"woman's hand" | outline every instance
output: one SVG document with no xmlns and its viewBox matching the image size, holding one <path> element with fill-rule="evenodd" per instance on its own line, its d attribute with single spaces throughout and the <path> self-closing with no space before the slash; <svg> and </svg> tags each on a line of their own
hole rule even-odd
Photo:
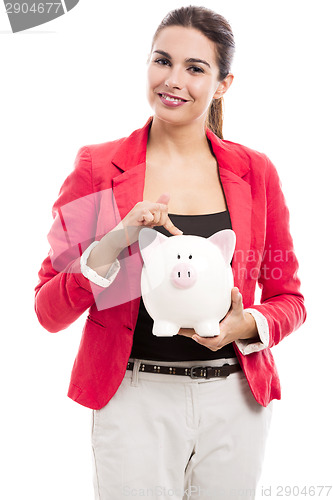
<svg viewBox="0 0 333 500">
<path fill-rule="evenodd" d="M 220 323 L 220 333 L 218 336 L 206 338 L 200 336 L 196 334 L 194 329 L 180 329 L 178 333 L 180 335 L 189 336 L 200 344 L 205 346 L 215 352 L 224 346 L 236 340 L 243 339 L 253 338 L 253 341 L 260 341 L 255 321 L 251 314 L 244 312 L 242 300 L 242 297 L 237 287 L 233 287 L 231 291 L 231 307 L 225 318 Z"/>
<path fill-rule="evenodd" d="M 167 193 L 163 193 L 155 203 L 146 200 L 137 203 L 118 225 L 106 234 L 92 250 L 87 260 L 87 265 L 101 276 L 105 277 L 111 265 L 122 250 L 138 240 L 140 230 L 144 227 L 164 226 L 171 234 L 176 235 L 183 234 L 171 221 L 168 216 L 168 203 L 171 196 Z"/>
<path fill-rule="evenodd" d="M 168 215 L 168 203 L 170 199 L 170 195 L 167 193 L 163 193 L 155 203 L 145 200 L 136 204 L 115 229 L 125 229 L 126 243 L 124 243 L 124 247 L 129 245 L 137 241 L 140 230 L 145 227 L 163 226 L 171 235 L 180 235 L 184 233 L 181 230 L 174 226 Z"/>
</svg>

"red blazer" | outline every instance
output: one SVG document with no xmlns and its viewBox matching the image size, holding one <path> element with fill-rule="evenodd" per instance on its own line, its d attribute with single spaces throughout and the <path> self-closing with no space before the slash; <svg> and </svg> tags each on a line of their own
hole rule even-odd
<svg viewBox="0 0 333 500">
<path fill-rule="evenodd" d="M 52 210 L 54 221 L 48 236 L 51 248 L 38 273 L 39 282 L 35 289 L 35 310 L 40 324 L 51 333 L 65 329 L 89 308 L 80 344 L 71 375 L 68 396 L 79 404 L 94 409 L 102 409 L 116 392 L 125 374 L 140 305 L 140 278 L 143 261 L 136 242 L 121 253 L 119 257 L 121 268 L 114 282 L 107 288 L 93 284 L 80 273 L 80 256 L 90 243 L 99 239 L 118 224 L 137 202 L 142 201 L 145 176 L 146 147 L 152 115 L 143 127 L 135 131 L 128 137 L 105 143 L 81 147 L 77 155 L 74 168 L 63 184 Z M 244 356 L 234 343 L 237 356 L 255 398 L 260 405 L 267 406 L 270 401 L 281 397 L 279 378 L 270 348 L 305 322 L 306 312 L 297 274 L 298 263 L 293 250 L 293 242 L 289 230 L 289 214 L 275 167 L 266 155 L 239 144 L 219 139 L 210 129 L 206 128 L 206 135 L 218 163 L 220 176 L 237 241 L 232 266 L 235 284 L 243 296 L 244 308 L 255 308 L 265 316 L 269 326 L 270 342 L 268 348 Z M 262 291 L 260 305 L 253 305 L 257 280 Z"/>
</svg>

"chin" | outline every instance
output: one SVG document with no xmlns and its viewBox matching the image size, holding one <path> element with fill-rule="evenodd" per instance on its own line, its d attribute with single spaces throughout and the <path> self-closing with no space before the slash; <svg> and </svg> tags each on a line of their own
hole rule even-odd
<svg viewBox="0 0 333 500">
<path fill-rule="evenodd" d="M 161 110 L 161 107 L 156 106 L 153 108 L 155 116 L 159 119 L 171 124 L 180 125 L 189 125 L 202 120 L 205 113 L 201 112 L 194 113 L 184 112 L 180 109 L 175 113 L 173 112 L 176 110 L 172 110 L 165 109 Z"/>
<path fill-rule="evenodd" d="M 170 113 L 169 110 L 162 111 L 155 108 L 155 111 L 154 116 L 158 119 L 167 123 L 173 124 L 175 125 L 183 123 L 184 119 L 184 117 L 179 114 L 177 116 Z"/>
</svg>

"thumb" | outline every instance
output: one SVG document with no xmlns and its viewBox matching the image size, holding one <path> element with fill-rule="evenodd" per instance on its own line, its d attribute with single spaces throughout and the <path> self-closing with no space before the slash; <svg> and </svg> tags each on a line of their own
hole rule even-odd
<svg viewBox="0 0 333 500">
<path fill-rule="evenodd" d="M 231 296 L 232 308 L 233 310 L 237 310 L 242 309 L 243 306 L 242 301 L 242 296 L 237 287 L 233 287 L 231 291 Z"/>
<path fill-rule="evenodd" d="M 156 203 L 160 203 L 165 204 L 167 205 L 170 199 L 170 194 L 166 192 L 164 193 L 162 193 L 156 201 Z"/>
</svg>

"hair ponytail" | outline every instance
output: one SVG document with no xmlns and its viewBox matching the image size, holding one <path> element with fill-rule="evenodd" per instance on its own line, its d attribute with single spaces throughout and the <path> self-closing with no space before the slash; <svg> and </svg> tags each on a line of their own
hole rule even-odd
<svg viewBox="0 0 333 500">
<path fill-rule="evenodd" d="M 223 125 L 223 110 L 222 105 L 223 97 L 217 99 L 213 99 L 208 112 L 206 122 L 206 126 L 216 135 L 223 140 L 223 135 L 222 131 Z"/>
</svg>

